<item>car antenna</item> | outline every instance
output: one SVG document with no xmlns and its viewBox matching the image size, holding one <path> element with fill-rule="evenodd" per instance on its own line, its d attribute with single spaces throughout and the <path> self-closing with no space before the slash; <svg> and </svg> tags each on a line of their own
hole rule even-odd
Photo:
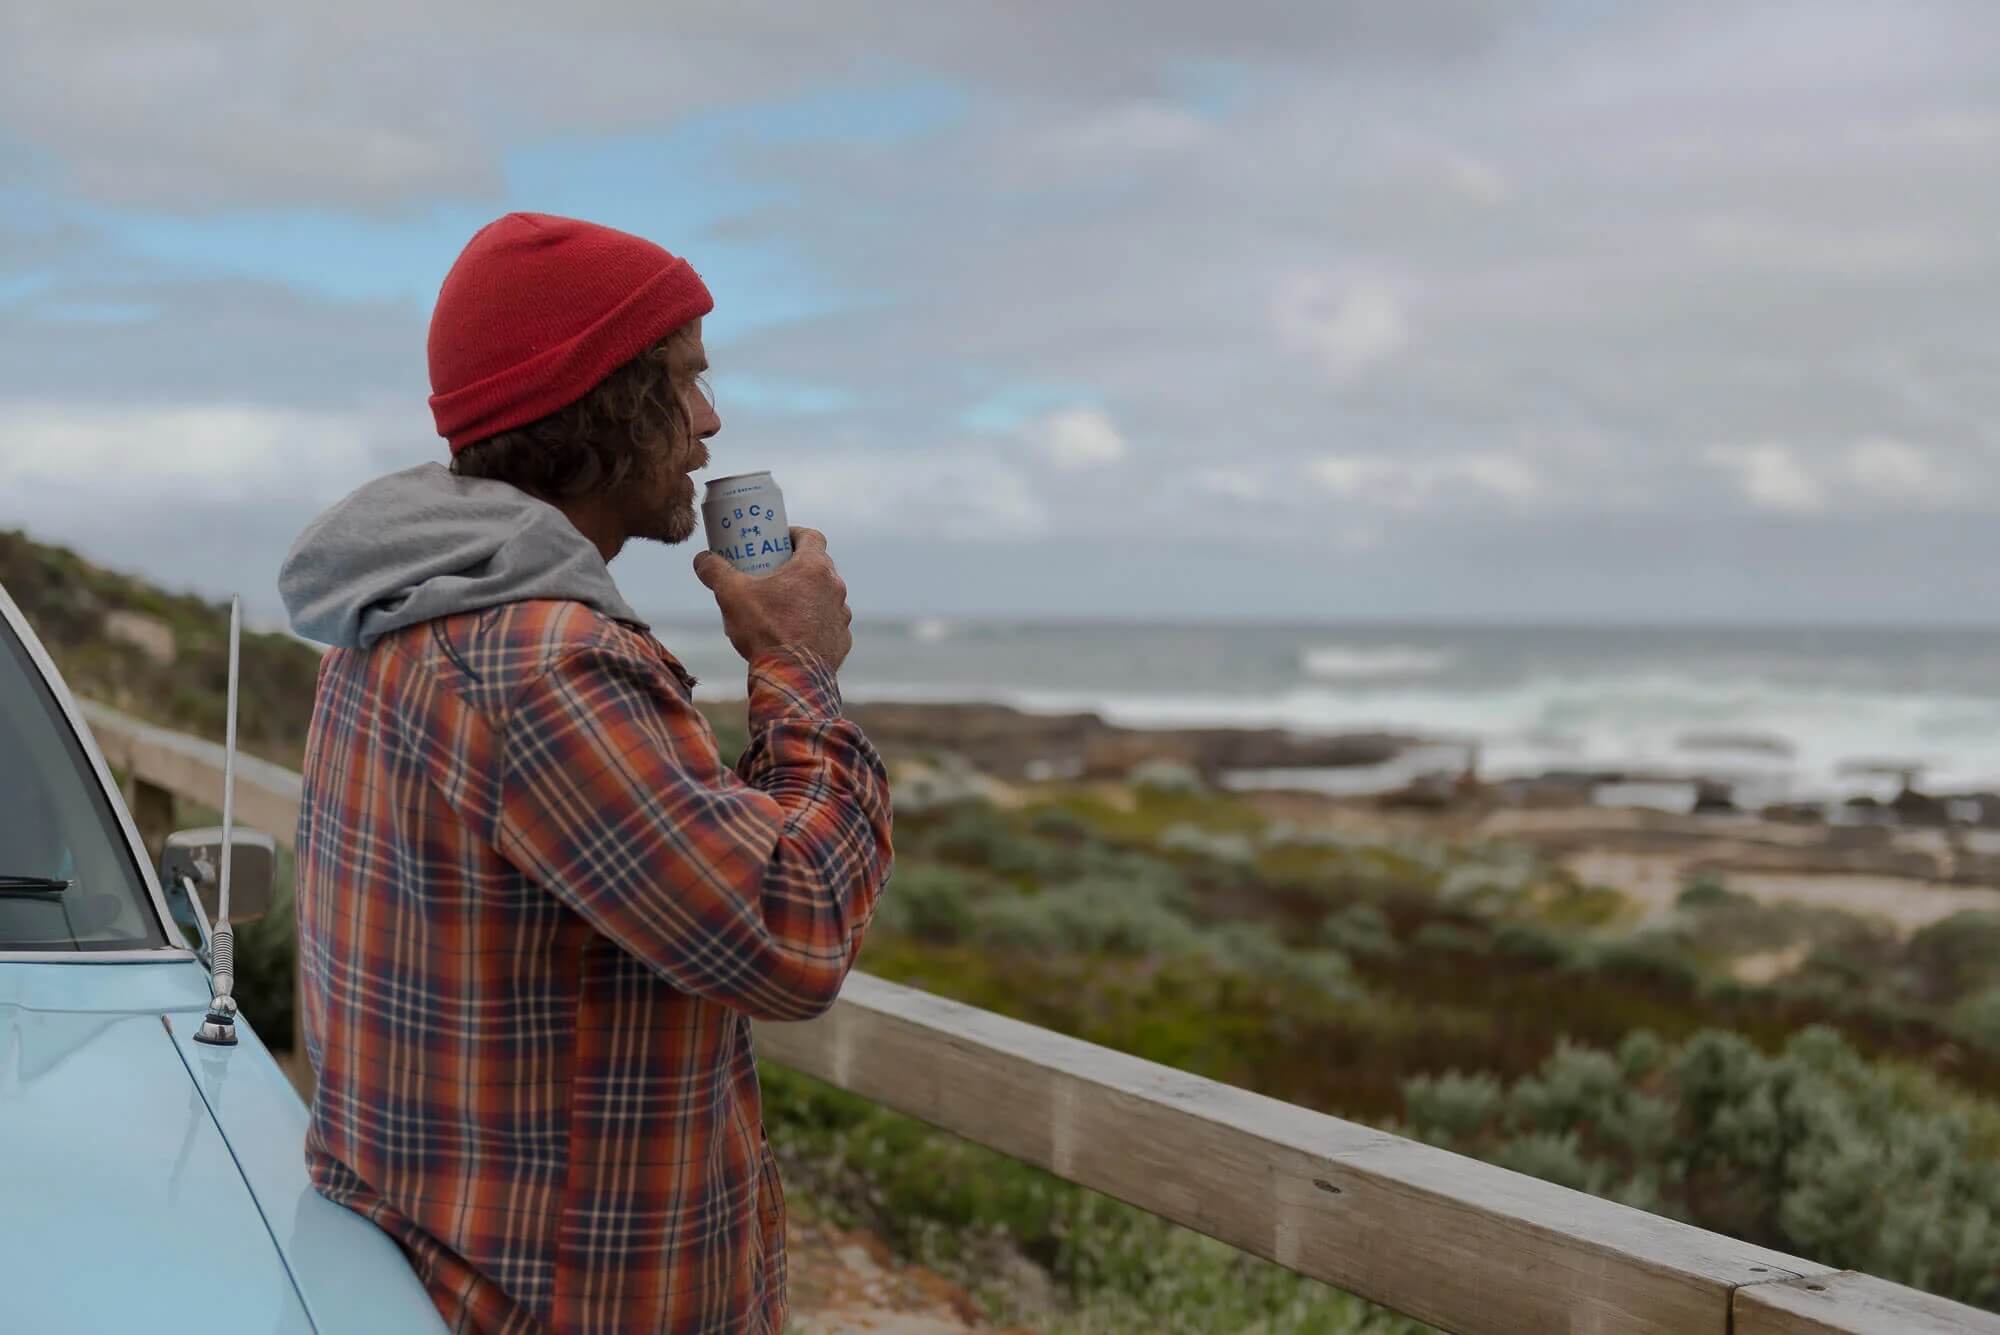
<svg viewBox="0 0 2000 1335">
<path fill-rule="evenodd" d="M 236 1046 L 237 1005 L 234 999 L 233 934 L 230 918 L 233 807 L 239 677 L 240 595 L 231 595 L 221 845 L 217 915 L 210 942 L 212 998 L 203 1021 L 193 1037 L 200 1043 L 222 1046 Z"/>
</svg>

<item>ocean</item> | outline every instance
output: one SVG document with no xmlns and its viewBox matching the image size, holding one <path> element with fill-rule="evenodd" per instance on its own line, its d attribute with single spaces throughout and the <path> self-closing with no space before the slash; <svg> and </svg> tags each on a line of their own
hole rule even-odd
<svg viewBox="0 0 2000 1335">
<path fill-rule="evenodd" d="M 930 619 L 856 625 L 856 648 L 841 676 L 850 700 L 993 701 L 1038 711 L 1091 710 L 1126 725 L 1278 726 L 1315 734 L 1387 729 L 1429 739 L 1432 744 L 1381 770 L 1282 776 L 1339 792 L 1389 787 L 1425 767 L 1448 767 L 1476 743 L 1480 774 L 1493 779 L 1577 769 L 1634 771 L 1656 779 L 1707 775 L 1735 782 L 1740 802 L 1835 799 L 1860 794 L 1893 795 L 1898 781 L 1885 768 L 1915 767 L 1927 791 L 2000 790 L 2000 630 L 1228 625 L 1188 625 Z M 715 624 L 655 627 L 715 698 L 742 695 L 741 666 Z"/>
</svg>

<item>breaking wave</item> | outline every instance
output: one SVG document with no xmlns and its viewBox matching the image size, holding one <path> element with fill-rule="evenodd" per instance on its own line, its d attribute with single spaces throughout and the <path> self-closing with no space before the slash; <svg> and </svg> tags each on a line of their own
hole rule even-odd
<svg viewBox="0 0 2000 1335">
<path fill-rule="evenodd" d="M 1299 669 L 1306 678 L 1324 681 L 1352 681 L 1434 676 L 1453 666 L 1455 655 L 1446 650 L 1399 645 L 1363 646 L 1333 644 L 1305 648 L 1300 655 Z"/>
</svg>

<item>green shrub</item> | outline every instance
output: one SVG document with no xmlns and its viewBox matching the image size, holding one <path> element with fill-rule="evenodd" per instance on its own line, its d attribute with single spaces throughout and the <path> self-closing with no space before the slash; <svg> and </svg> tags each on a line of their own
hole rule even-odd
<svg viewBox="0 0 2000 1335">
<path fill-rule="evenodd" d="M 1406 1117 L 1417 1135 L 1448 1145 L 1474 1134 L 1499 1114 L 1504 1096 L 1499 1081 L 1489 1073 L 1465 1074 L 1450 1070 L 1440 1075 L 1414 1077 L 1405 1085 Z"/>
<path fill-rule="evenodd" d="M 1193 955 L 1202 944 L 1196 929 L 1164 892 L 1116 879 L 1092 878 L 1060 885 L 1032 894 L 998 895 L 979 903 L 975 915 L 979 937 L 994 944 L 1020 950 L 1167 957 Z"/>
<path fill-rule="evenodd" d="M 1213 832 L 1191 823 L 1177 823 L 1164 830 L 1157 839 L 1157 846 L 1166 851 L 1188 854 L 1236 866 L 1246 866 L 1256 861 L 1256 850 L 1248 836 L 1237 832 Z"/>
<path fill-rule="evenodd" d="M 1603 1194 L 1607 1170 L 1603 1164 L 1584 1159 L 1576 1132 L 1533 1131 L 1509 1139 L 1494 1152 L 1493 1161 L 1502 1167 L 1592 1194 Z"/>
<path fill-rule="evenodd" d="M 1056 909 L 1053 895 L 1037 893 L 999 896 L 981 906 L 976 915 L 972 937 L 975 941 L 1005 949 L 1038 953 L 1081 949 L 1080 945 L 1070 934 Z"/>
<path fill-rule="evenodd" d="M 1953 1010 L 1952 1025 L 1954 1030 L 1969 1042 L 1994 1050 L 2000 1050 L 2000 986 L 1994 986 L 1962 1002 Z"/>
<path fill-rule="evenodd" d="M 1689 958 L 1720 963 L 1759 953 L 1804 948 L 1808 953 L 1804 969 L 1825 973 L 1836 967 L 1850 975 L 1847 985 L 1881 986 L 1892 977 L 1902 949 L 1893 930 L 1885 923 L 1836 910 L 1789 902 L 1765 903 L 1721 889 L 1711 894 L 1699 878 L 1680 898 L 1681 908 L 1665 926 L 1648 931 L 1647 939 L 1672 946 Z"/>
<path fill-rule="evenodd" d="M 1907 968 L 1923 997 L 1950 1002 L 1962 999 L 2000 982 L 2000 912 L 1963 911 L 1919 929 L 1908 942 L 1905 954 Z"/>
<path fill-rule="evenodd" d="M 948 862 L 988 870 L 998 875 L 1031 883 L 1047 877 L 1053 865 L 1052 851 L 1017 828 L 1004 814 L 983 802 L 961 806 L 940 825 L 917 838 L 913 851 Z"/>
<path fill-rule="evenodd" d="M 1557 931 L 1529 921 L 1509 920 L 1497 924 L 1493 933 L 1493 950 L 1499 956 L 1539 966 L 1568 966 L 1586 948 L 1574 934 Z"/>
<path fill-rule="evenodd" d="M 1391 958 L 1399 953 L 1400 947 L 1393 934 L 1388 918 L 1378 906 L 1367 903 L 1352 903 L 1328 915 L 1321 923 L 1321 937 L 1329 945 L 1349 955 L 1371 958 Z"/>
<path fill-rule="evenodd" d="M 878 904 L 872 930 L 893 932 L 931 942 L 948 944 L 964 939 L 976 925 L 973 903 L 979 885 L 973 876 L 960 869 L 932 864 L 905 862 L 897 867 Z"/>
<path fill-rule="evenodd" d="M 1861 990 L 1871 988 L 1880 978 L 1879 971 L 1844 947 L 1832 943 L 1813 948 L 1792 977 L 1793 984 L 1802 989 L 1821 987 L 1840 991 Z"/>
<path fill-rule="evenodd" d="M 996 874 L 1025 888 L 1087 878 L 1118 879 L 1166 888 L 1178 893 L 1185 883 L 1185 874 L 1174 861 L 1139 848 L 1108 841 L 1067 807 L 1044 806 L 1023 817 L 978 802 L 955 806 L 941 818 L 899 822 L 899 851 L 905 855 L 938 860 Z"/>
<path fill-rule="evenodd" d="M 1450 901 L 1478 901 L 1497 907 L 1519 902 L 1544 874 L 1544 868 L 1538 857 L 1528 850 L 1504 845 L 1487 845 L 1454 850 L 1456 855 L 1445 868 L 1437 890 L 1440 897 Z"/>
<path fill-rule="evenodd" d="M 1141 892 L 1163 896 L 1173 902 L 1182 904 L 1187 898 L 1187 876 L 1175 863 L 1138 850 L 1092 841 L 1071 847 L 1050 850 L 1044 864 L 1045 875 L 1054 882 L 1087 879 L 1122 882 L 1139 888 Z"/>
<path fill-rule="evenodd" d="M 1664 1042 L 1651 1030 L 1640 1029 L 1630 1033 L 1618 1044 L 1617 1057 L 1622 1071 L 1628 1079 L 1642 1079 L 1660 1068 L 1667 1058 L 1668 1050 Z"/>
<path fill-rule="evenodd" d="M 1422 952 L 1481 955 L 1491 953 L 1494 944 L 1487 934 L 1476 928 L 1448 921 L 1435 920 L 1423 923 L 1410 938 L 1412 949 Z"/>
<path fill-rule="evenodd" d="M 1516 1082 L 1508 1107 L 1511 1126 L 1546 1131 L 1598 1124 L 1613 1113 L 1624 1090 L 1623 1070 L 1612 1054 L 1562 1042 L 1537 1074 Z"/>
<path fill-rule="evenodd" d="M 1601 943 L 1577 961 L 1576 966 L 1622 979 L 1683 993 L 1693 993 L 1701 982 L 1701 971 L 1667 939 L 1641 935 Z"/>
<path fill-rule="evenodd" d="M 1256 978 L 1354 995 L 1352 971 L 1346 956 L 1335 949 L 1296 949 L 1286 946 L 1268 924 L 1237 921 L 1204 928 L 1201 933 L 1202 950 L 1219 968 Z"/>
<path fill-rule="evenodd" d="M 1614 1055 L 1564 1044 L 1536 1072 L 1501 1091 L 1474 1077 L 1422 1077 L 1405 1086 L 1406 1117 L 1423 1135 L 1509 1167 L 1633 1203 L 1840 1268 L 1857 1269 L 1976 1304 L 2000 1306 L 2000 1164 L 1994 1120 L 1924 1077 L 1872 1066 L 1829 1029 L 1812 1027 L 1772 1057 L 1732 1032 L 1702 1031 L 1674 1051 L 1650 1035 L 1633 1034 Z"/>
<path fill-rule="evenodd" d="M 1091 826 L 1073 811 L 1059 806 L 1044 806 L 1033 810 L 1028 819 L 1028 828 L 1034 835 L 1070 843 L 1076 843 L 1095 838 Z"/>
<path fill-rule="evenodd" d="M 1675 901 L 1680 909 L 1695 911 L 1756 904 L 1756 900 L 1752 897 L 1729 889 L 1721 877 L 1713 872 L 1701 872 L 1690 878 Z"/>
<path fill-rule="evenodd" d="M 1598 885 L 1585 885 L 1565 876 L 1546 882 L 1537 892 L 1534 903 L 1539 916 L 1549 924 L 1574 928 L 1602 928 L 1617 922 L 1632 911 L 1632 903 L 1624 894 L 1612 888 Z"/>
</svg>

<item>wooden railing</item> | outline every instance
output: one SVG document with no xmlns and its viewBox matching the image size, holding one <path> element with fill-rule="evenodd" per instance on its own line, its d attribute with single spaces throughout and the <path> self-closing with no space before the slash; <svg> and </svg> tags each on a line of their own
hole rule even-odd
<svg viewBox="0 0 2000 1335">
<path fill-rule="evenodd" d="M 829 1014 L 802 1024 L 759 1024 L 756 1039 L 762 1056 L 1451 1332 L 1698 1333 L 1738 1335 L 2000 1333 L 2000 1317 L 1855 1272 L 1834 1270 L 855 972 Z M 130 776 L 134 806 L 157 837 L 178 796 L 220 805 L 221 747 L 89 705 L 86 710 L 105 758 Z M 273 765 L 238 759 L 236 808 L 244 822 L 291 842 L 300 790 L 299 776 Z"/>
</svg>

